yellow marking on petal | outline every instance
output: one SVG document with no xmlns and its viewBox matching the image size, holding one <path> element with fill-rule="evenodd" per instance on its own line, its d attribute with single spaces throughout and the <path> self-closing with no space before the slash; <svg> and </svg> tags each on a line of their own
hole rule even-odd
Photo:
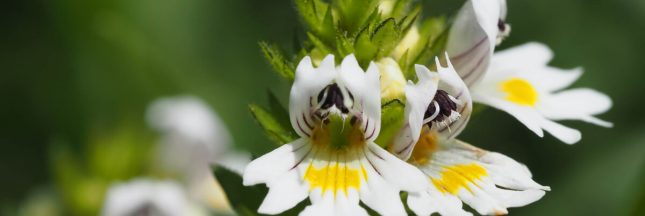
<svg viewBox="0 0 645 216">
<path fill-rule="evenodd" d="M 472 192 L 470 188 L 468 183 L 476 184 L 475 180 L 477 180 L 482 177 L 487 176 L 487 170 L 481 166 L 477 164 L 471 163 L 473 164 L 465 164 L 443 167 L 443 171 L 441 173 L 441 177 L 436 179 L 434 178 L 430 178 L 435 187 L 444 193 L 456 194 L 462 187 Z"/>
<path fill-rule="evenodd" d="M 361 181 L 361 177 L 358 170 L 350 167 L 344 164 L 337 163 L 333 165 L 327 165 L 319 169 L 310 164 L 305 173 L 304 179 L 310 184 L 310 191 L 318 188 L 322 189 L 323 196 L 327 190 L 332 190 L 335 196 L 339 190 L 343 191 L 347 196 L 349 188 L 354 188 L 359 191 Z"/>
<path fill-rule="evenodd" d="M 426 165 L 430 160 L 432 154 L 437 151 L 439 147 L 438 144 L 438 137 L 437 133 L 431 131 L 426 127 L 424 126 L 421 133 L 420 137 L 415 146 L 412 152 L 412 154 L 408 162 L 417 165 Z"/>
<path fill-rule="evenodd" d="M 527 80 L 519 78 L 513 78 L 508 80 L 501 83 L 500 87 L 503 92 L 507 93 L 506 100 L 510 101 L 517 104 L 525 106 L 534 106 L 538 99 L 538 94 L 534 87 Z"/>
</svg>

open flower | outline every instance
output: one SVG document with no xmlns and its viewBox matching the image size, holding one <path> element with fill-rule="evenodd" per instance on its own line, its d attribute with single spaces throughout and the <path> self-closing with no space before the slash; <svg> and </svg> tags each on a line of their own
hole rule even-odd
<svg viewBox="0 0 645 216">
<path fill-rule="evenodd" d="M 491 67 L 481 82 L 472 87 L 474 100 L 507 112 L 516 118 L 539 136 L 543 137 L 543 129 L 568 144 L 577 143 L 581 138 L 580 131 L 558 124 L 552 120 L 580 120 L 606 127 L 611 127 L 612 123 L 601 120 L 593 116 L 605 112 L 611 107 L 612 103 L 609 97 L 592 89 L 582 88 L 567 90 L 562 90 L 570 85 L 578 79 L 583 72 L 580 68 L 565 70 L 547 66 L 548 62 L 552 59 L 553 54 L 549 48 L 542 44 L 536 43 L 529 43 L 496 53 L 493 57 Z"/>
<path fill-rule="evenodd" d="M 102 216 L 121 216 L 144 215 L 206 215 L 205 211 L 201 210 L 190 203 L 182 187 L 176 183 L 168 181 L 157 181 L 145 179 L 137 179 L 129 182 L 116 184 L 110 187 L 106 195 L 102 211 Z"/>
<path fill-rule="evenodd" d="M 454 139 L 468 123 L 472 108 L 472 101 L 466 85 L 459 77 L 448 59 L 447 67 L 443 67 L 437 58 L 436 65 L 439 72 L 432 72 L 423 66 L 417 65 L 416 70 L 419 81 L 406 87 L 406 122 L 397 138 L 392 149 L 398 156 L 419 168 L 426 176 L 431 185 L 426 191 L 408 193 L 408 206 L 418 215 L 430 215 L 435 212 L 444 215 L 471 215 L 462 209 L 462 201 L 481 214 L 507 214 L 507 208 L 522 206 L 540 199 L 549 188 L 538 184 L 532 180 L 530 171 L 523 165 L 501 154 L 483 150 Z"/>
<path fill-rule="evenodd" d="M 508 36 L 510 32 L 510 26 L 505 22 L 506 14 L 506 0 L 468 0 L 460 10 L 450 30 L 446 46 L 446 51 L 451 54 L 451 59 L 456 70 L 468 86 L 478 81 L 487 70 L 496 45 L 500 43 L 504 37 Z"/>
<path fill-rule="evenodd" d="M 202 203 L 218 210 L 230 211 L 230 207 L 222 188 L 212 174 L 210 167 L 215 164 L 231 169 L 241 174 L 244 167 L 251 161 L 248 154 L 235 152 L 230 149 L 231 139 L 227 129 L 215 112 L 209 107 L 207 103 L 194 96 L 177 96 L 158 99 L 149 106 L 147 113 L 147 119 L 150 126 L 161 133 L 158 158 L 164 170 L 178 175 L 186 185 L 191 198 L 202 201 Z"/>
<path fill-rule="evenodd" d="M 314 68 L 309 57 L 303 58 L 297 67 L 295 80 L 291 90 L 289 109 L 292 126 L 301 137 L 251 162 L 244 171 L 244 185 L 264 183 L 269 187 L 269 191 L 258 211 L 265 214 L 278 214 L 293 207 L 308 196 L 312 204 L 303 211 L 301 215 L 367 215 L 366 210 L 359 206 L 359 201 L 382 215 L 405 215 L 405 210 L 399 195 L 400 190 L 413 192 L 425 190 L 429 184 L 419 170 L 392 155 L 374 143 L 380 129 L 380 87 L 377 67 L 373 62 L 364 73 L 353 55 L 346 56 L 340 66 L 335 68 L 334 55 L 327 55 L 318 68 Z"/>
</svg>

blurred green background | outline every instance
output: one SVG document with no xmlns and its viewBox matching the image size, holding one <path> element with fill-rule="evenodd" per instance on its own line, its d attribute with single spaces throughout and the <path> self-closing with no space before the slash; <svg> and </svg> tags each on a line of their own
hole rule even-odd
<svg viewBox="0 0 645 216">
<path fill-rule="evenodd" d="M 54 160 L 59 145 L 71 148 L 75 157 L 88 159 L 87 143 L 102 136 L 109 136 L 117 128 L 128 127 L 147 135 L 143 114 L 148 103 L 158 97 L 182 94 L 193 94 L 203 98 L 218 112 L 228 126 L 235 140 L 236 148 L 266 151 L 274 147 L 254 121 L 247 108 L 248 103 L 267 104 L 267 89 L 275 92 L 286 105 L 289 85 L 274 74 L 264 60 L 257 45 L 260 40 L 275 42 L 290 50 L 293 46 L 295 36 L 303 34 L 291 1 L 161 0 L 126 0 L 96 1 L 74 0 L 23 0 L 2 2 L 1 30 L 0 85 L 3 102 L 0 111 L 0 211 L 13 213 L 26 199 L 44 188 L 57 190 Z M 595 88 L 610 95 L 615 103 L 613 109 L 600 117 L 615 123 L 615 128 L 607 129 L 579 122 L 563 122 L 582 131 L 584 140 L 573 146 L 566 145 L 547 135 L 545 139 L 540 139 L 508 115 L 489 108 L 474 119 L 461 137 L 466 141 L 487 149 L 503 153 L 528 165 L 538 182 L 552 187 L 552 191 L 537 203 L 509 211 L 515 215 L 645 215 L 645 115 L 641 114 L 644 106 L 645 80 L 645 1 L 631 0 L 546 0 L 540 1 L 508 0 L 509 12 L 507 20 L 512 24 L 512 34 L 497 50 L 531 41 L 540 41 L 550 46 L 556 53 L 552 65 L 567 68 L 583 66 L 586 74 L 573 86 Z M 453 15 L 464 1 L 429 0 L 423 2 L 426 15 Z M 73 163 L 85 165 L 82 159 Z"/>
</svg>

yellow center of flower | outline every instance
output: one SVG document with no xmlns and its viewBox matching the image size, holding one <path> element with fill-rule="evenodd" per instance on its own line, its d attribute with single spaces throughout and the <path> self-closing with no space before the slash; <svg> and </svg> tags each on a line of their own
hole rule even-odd
<svg viewBox="0 0 645 216">
<path fill-rule="evenodd" d="M 304 179 L 309 182 L 311 191 L 317 188 L 321 188 L 324 195 L 327 190 L 331 190 L 336 197 L 337 191 L 343 191 L 347 197 L 349 188 L 353 188 L 359 190 L 361 182 L 361 175 L 367 182 L 367 174 L 364 167 L 361 164 L 360 168 L 353 168 L 344 164 L 337 163 L 325 166 L 321 168 L 317 168 L 312 164 L 310 164 L 305 173 Z"/>
<path fill-rule="evenodd" d="M 482 177 L 487 176 L 487 170 L 481 166 L 477 164 L 471 163 L 473 164 L 463 164 L 443 167 L 440 178 L 430 178 L 435 187 L 444 193 L 458 194 L 459 189 L 464 188 L 472 192 L 470 188 L 469 183 L 476 185 L 478 183 L 474 182 Z"/>
<path fill-rule="evenodd" d="M 519 78 L 512 78 L 512 79 L 502 82 L 500 86 L 502 91 L 507 92 L 506 100 L 510 101 L 517 104 L 525 106 L 534 106 L 538 99 L 538 94 L 534 87 L 527 80 Z"/>
</svg>

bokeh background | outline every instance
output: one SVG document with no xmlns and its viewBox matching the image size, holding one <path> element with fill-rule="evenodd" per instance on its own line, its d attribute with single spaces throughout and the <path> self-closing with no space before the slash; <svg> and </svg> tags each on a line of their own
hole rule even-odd
<svg viewBox="0 0 645 216">
<path fill-rule="evenodd" d="M 0 214 L 17 215 L 26 202 L 43 193 L 65 189 L 65 167 L 60 168 L 61 161 L 82 170 L 95 166 L 92 157 L 108 151 L 119 151 L 119 146 L 136 145 L 153 140 L 145 125 L 144 112 L 149 102 L 163 96 L 190 94 L 203 98 L 218 112 L 231 131 L 237 149 L 261 152 L 273 148 L 246 108 L 249 103 L 267 104 L 267 90 L 273 91 L 286 104 L 289 86 L 273 72 L 263 58 L 256 42 L 263 40 L 279 43 L 286 50 L 292 49 L 295 38 L 302 30 L 291 2 L 287 0 L 273 1 L 245 0 L 113 0 L 97 1 L 75 0 L 23 0 L 1 2 L 0 37 L 0 92 L 2 100 L 0 113 Z M 501 152 L 528 165 L 537 181 L 553 188 L 542 200 L 525 208 L 511 209 L 512 215 L 645 215 L 645 117 L 642 113 L 645 93 L 645 1 L 633 0 L 508 0 L 509 9 L 508 20 L 512 26 L 512 34 L 497 50 L 531 41 L 540 41 L 550 46 L 556 53 L 551 65 L 567 68 L 583 66 L 586 74 L 573 86 L 595 88 L 610 95 L 614 102 L 612 110 L 600 117 L 615 123 L 615 128 L 607 129 L 579 122 L 563 122 L 582 131 L 584 139 L 576 145 L 566 145 L 549 136 L 541 140 L 507 114 L 489 109 L 476 116 L 462 136 L 464 140 L 487 149 Z M 423 0 L 426 15 L 453 15 L 464 1 Z M 97 199 L 90 194 L 78 195 L 80 200 Z M 109 169 L 116 161 L 95 165 Z M 118 143 L 109 147 L 95 148 L 96 142 L 103 146 Z M 146 155 L 130 154 L 132 160 Z M 140 171 L 133 167 L 130 174 Z M 61 148 L 67 149 L 61 157 Z"/>
</svg>

